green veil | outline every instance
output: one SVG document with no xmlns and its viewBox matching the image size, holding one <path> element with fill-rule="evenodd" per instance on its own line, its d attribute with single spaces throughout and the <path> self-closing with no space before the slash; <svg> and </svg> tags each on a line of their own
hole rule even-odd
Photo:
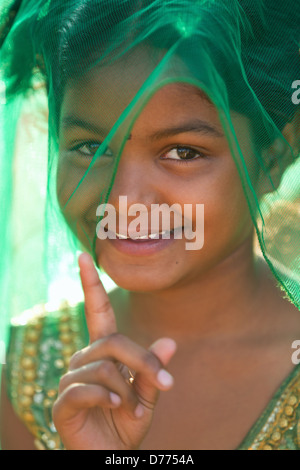
<svg viewBox="0 0 300 470">
<path fill-rule="evenodd" d="M 153 95 L 165 85 L 178 82 L 188 84 L 201 90 L 216 108 L 243 186 L 258 240 L 257 246 L 289 300 L 300 309 L 300 158 L 300 135 L 296 133 L 300 98 L 300 3 L 289 0 L 106 0 L 2 0 L 0 8 L 0 158 L 0 291 L 2 302 L 0 318 L 1 341 L 6 341 L 6 328 L 9 318 L 42 303 L 58 305 L 65 299 L 75 303 L 82 298 L 77 266 L 77 253 L 83 248 L 94 255 L 97 238 L 96 226 L 103 215 L 96 215 L 96 208 L 109 199 L 124 146 L 136 120 Z M 89 123 L 79 123 L 76 113 L 66 115 L 66 97 L 71 95 L 81 109 L 92 100 L 83 87 L 92 77 L 98 81 L 92 96 L 103 119 L 102 139 L 91 159 L 79 159 L 75 143 L 70 152 L 61 152 L 60 139 L 61 126 L 88 128 Z M 233 118 L 237 113 L 248 119 L 251 139 L 247 139 Z M 283 129 L 289 129 L 296 137 L 288 142 Z M 259 177 L 264 181 L 263 191 L 256 190 Z"/>
</svg>

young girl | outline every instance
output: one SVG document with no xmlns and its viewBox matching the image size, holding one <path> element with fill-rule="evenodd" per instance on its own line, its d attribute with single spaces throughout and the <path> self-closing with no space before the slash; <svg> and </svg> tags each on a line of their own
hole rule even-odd
<svg viewBox="0 0 300 470">
<path fill-rule="evenodd" d="M 294 341 L 300 338 L 299 310 L 300 306 L 298 164 L 300 117 L 292 98 L 294 81 L 300 74 L 300 8 L 289 2 L 272 2 L 224 1 L 108 1 L 32 2 L 24 0 L 7 19 L 3 49 L 3 74 L 7 88 L 5 119 L 9 122 L 8 111 L 18 109 L 20 99 L 43 104 L 41 90 L 48 90 L 49 122 L 47 216 L 41 228 L 44 244 L 23 256 L 26 261 L 38 258 L 42 249 L 47 270 L 36 261 L 37 272 L 50 276 L 40 284 L 48 288 L 43 298 L 48 301 L 55 287 L 56 298 L 67 298 L 70 263 L 65 246 L 72 237 L 69 250 L 75 258 L 77 246 L 84 252 L 78 258 L 85 303 L 63 303 L 55 310 L 46 302 L 13 320 L 2 387 L 2 446 L 7 449 L 44 448 L 133 450 L 138 449 L 300 449 L 300 369 L 292 359 Z M 167 226 L 163 217 L 153 226 L 153 205 L 176 209 Z M 94 265 L 119 286 L 107 294 Z M 202 242 L 196 249 L 188 249 L 187 225 Z M 137 215 L 144 212 L 143 223 L 132 237 Z M 104 218 L 110 207 L 115 208 L 116 222 Z M 22 40 L 25 46 L 24 58 L 16 57 Z M 30 174 L 43 174 L 31 160 Z M 29 129 L 38 129 L 42 121 L 29 123 Z M 13 131 L 16 141 L 23 139 L 21 131 Z M 204 219 L 199 217 L 199 207 L 204 208 Z M 26 124 L 26 108 L 20 111 Z"/>
</svg>

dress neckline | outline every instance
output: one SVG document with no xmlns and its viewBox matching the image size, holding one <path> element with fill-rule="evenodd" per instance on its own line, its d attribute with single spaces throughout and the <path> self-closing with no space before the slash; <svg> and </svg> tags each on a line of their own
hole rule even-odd
<svg viewBox="0 0 300 470">
<path fill-rule="evenodd" d="M 276 404 L 280 402 L 281 398 L 283 397 L 284 391 L 288 389 L 291 384 L 299 372 L 300 376 L 300 363 L 298 363 L 287 376 L 281 383 L 281 384 L 272 396 L 268 403 L 261 414 L 252 426 L 236 450 L 249 450 L 256 438 L 263 430 L 267 424 L 267 422 L 271 415 L 274 410 Z"/>
</svg>

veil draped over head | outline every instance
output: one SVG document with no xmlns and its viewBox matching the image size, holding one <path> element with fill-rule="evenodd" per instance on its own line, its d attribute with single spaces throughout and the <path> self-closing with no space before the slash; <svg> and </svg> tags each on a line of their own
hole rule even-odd
<svg viewBox="0 0 300 470">
<path fill-rule="evenodd" d="M 81 296 L 77 265 L 77 252 L 83 248 L 94 255 L 97 236 L 96 226 L 103 215 L 97 214 L 97 206 L 108 201 L 125 143 L 137 118 L 154 93 L 167 84 L 180 82 L 196 87 L 204 93 L 216 108 L 241 180 L 257 236 L 257 250 L 263 255 L 280 286 L 294 305 L 300 308 L 300 162 L 298 157 L 300 146 L 299 104 L 300 100 L 300 2 L 288 0 L 2 0 L 0 8 L 0 121 L 0 296 L 2 303 L 0 318 L 2 340 L 8 319 L 42 302 L 58 303 L 65 299 L 76 302 Z M 101 141 L 90 159 L 78 154 L 77 129 L 94 130 L 88 120 L 82 122 L 73 106 L 72 113 L 68 107 L 71 101 L 87 115 L 91 102 L 101 117 Z M 61 147 L 61 126 L 69 126 L 74 134 L 74 145 L 67 150 Z M 243 132 L 234 118 L 237 114 L 244 116 L 249 124 L 249 132 Z M 92 96 L 84 88 L 92 79 L 97 86 L 92 87 Z"/>
</svg>

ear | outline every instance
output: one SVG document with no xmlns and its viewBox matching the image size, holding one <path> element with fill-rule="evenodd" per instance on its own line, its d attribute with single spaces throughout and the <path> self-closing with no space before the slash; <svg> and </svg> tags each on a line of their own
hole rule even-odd
<svg viewBox="0 0 300 470">
<path fill-rule="evenodd" d="M 257 186 L 260 196 L 269 192 L 275 191 L 279 186 L 284 172 L 287 168 L 290 165 L 294 162 L 300 151 L 300 108 L 296 113 L 292 121 L 285 126 L 282 132 L 282 137 L 276 138 L 268 148 L 263 149 L 262 153 L 262 157 L 265 167 L 265 171 L 261 168 L 258 180 L 258 186 Z"/>
</svg>

